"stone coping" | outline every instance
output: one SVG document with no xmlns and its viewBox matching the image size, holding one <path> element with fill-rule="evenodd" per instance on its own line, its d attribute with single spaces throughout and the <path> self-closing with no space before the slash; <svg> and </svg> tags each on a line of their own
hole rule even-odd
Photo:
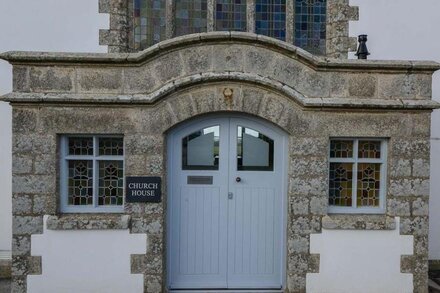
<svg viewBox="0 0 440 293">
<path fill-rule="evenodd" d="M 124 215 L 119 214 L 115 215 L 109 214 L 68 214 L 64 215 L 56 216 L 52 215 L 48 216 L 46 223 L 47 230 L 114 230 L 129 229 L 131 222 L 131 216 L 123 214 Z"/>
<path fill-rule="evenodd" d="M 165 52 L 173 50 L 179 47 L 208 43 L 220 43 L 224 42 L 237 43 L 251 43 L 256 46 L 272 47 L 272 50 L 278 51 L 292 58 L 299 60 L 307 65 L 317 71 L 332 71 L 345 70 L 367 72 L 381 71 L 392 72 L 413 72 L 418 71 L 430 73 L 440 69 L 440 63 L 428 61 L 391 61 L 369 60 L 359 60 L 355 59 L 347 60 L 335 59 L 316 56 L 306 51 L 291 44 L 269 37 L 252 33 L 242 32 L 210 32 L 206 33 L 192 34 L 165 40 L 138 53 L 73 53 L 12 51 L 0 54 L 0 59 L 6 60 L 12 64 L 50 64 L 54 63 L 69 64 L 87 63 L 88 64 L 141 64 L 147 60 Z"/>
<path fill-rule="evenodd" d="M 332 214 L 323 217 L 322 221 L 322 225 L 323 229 L 336 230 L 392 230 L 396 229 L 396 221 L 394 217 L 390 217 L 385 215 L 370 215 L 364 214 L 360 215 L 354 214 Z"/>
<path fill-rule="evenodd" d="M 392 100 L 374 99 L 344 98 L 308 98 L 293 88 L 280 82 L 258 75 L 239 72 L 227 72 L 225 73 L 203 73 L 185 77 L 163 84 L 160 88 L 149 94 L 134 94 L 130 95 L 104 94 L 32 93 L 27 93 L 13 92 L 0 97 L 0 101 L 16 103 L 48 103 L 67 104 L 84 103 L 97 104 L 101 103 L 118 105 L 121 104 L 152 104 L 169 94 L 201 83 L 226 81 L 251 83 L 268 87 L 290 98 L 304 108 L 345 108 L 364 109 L 429 110 L 440 108 L 440 103 L 433 100 L 416 100 L 396 99 Z"/>
</svg>

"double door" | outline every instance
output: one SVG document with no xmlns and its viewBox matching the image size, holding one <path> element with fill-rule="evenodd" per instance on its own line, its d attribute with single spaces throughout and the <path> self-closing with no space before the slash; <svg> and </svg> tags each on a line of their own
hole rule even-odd
<svg viewBox="0 0 440 293">
<path fill-rule="evenodd" d="M 282 266 L 284 227 L 283 222 L 284 166 L 285 138 L 282 131 L 248 118 L 224 117 L 203 120 L 182 126 L 171 133 L 168 141 L 169 169 L 168 238 L 168 282 L 171 289 L 261 289 L 265 288 L 278 289 L 282 287 Z"/>
</svg>

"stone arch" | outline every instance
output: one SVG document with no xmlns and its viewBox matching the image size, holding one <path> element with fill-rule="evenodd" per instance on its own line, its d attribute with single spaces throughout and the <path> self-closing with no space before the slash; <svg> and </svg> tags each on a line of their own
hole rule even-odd
<svg viewBox="0 0 440 293">
<path fill-rule="evenodd" d="M 228 83 L 216 83 L 199 85 L 176 92 L 163 98 L 159 103 L 158 107 L 159 111 L 152 113 L 155 117 L 157 122 L 158 132 L 165 133 L 176 126 L 185 121 L 194 117 L 216 113 L 241 113 L 259 118 L 269 122 L 285 131 L 285 132 L 292 135 L 294 125 L 297 124 L 298 117 L 295 111 L 300 111 L 299 106 L 293 100 L 270 89 L 265 88 L 261 86 L 252 86 L 245 83 L 230 82 Z"/>
</svg>

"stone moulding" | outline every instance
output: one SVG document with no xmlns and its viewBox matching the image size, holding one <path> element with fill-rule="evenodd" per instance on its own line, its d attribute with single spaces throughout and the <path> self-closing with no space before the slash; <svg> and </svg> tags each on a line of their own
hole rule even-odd
<svg viewBox="0 0 440 293">
<path fill-rule="evenodd" d="M 296 46 L 270 37 L 244 32 L 208 32 L 181 36 L 163 41 L 144 50 L 136 53 L 80 53 L 46 52 L 11 51 L 0 54 L 0 58 L 9 62 L 14 65 L 23 64 L 43 64 L 48 65 L 53 64 L 119 64 L 124 65 L 133 64 L 142 65 L 143 62 L 155 57 L 159 54 L 164 54 L 168 51 L 197 44 L 224 43 L 238 44 L 241 43 L 249 43 L 254 46 L 263 46 L 300 61 L 316 71 L 352 70 L 366 72 L 375 71 L 391 73 L 396 72 L 421 72 L 432 73 L 440 68 L 440 63 L 429 61 L 407 61 L 393 60 L 389 61 L 379 60 L 360 60 L 354 59 L 344 60 L 333 58 L 328 58 L 314 55 Z"/>
<path fill-rule="evenodd" d="M 226 32 L 211 32 L 185 36 L 167 40 L 138 53 L 122 54 L 20 52 L 9 52 L 1 54 L 0 58 L 9 61 L 14 67 L 14 90 L 12 94 L 4 96 L 2 100 L 11 102 L 38 103 L 80 103 L 145 104 L 154 103 L 168 94 L 193 85 L 212 82 L 241 82 L 259 85 L 286 95 L 304 108 L 351 108 L 374 109 L 427 110 L 438 108 L 438 104 L 431 100 L 432 73 L 440 68 L 439 63 L 424 61 L 391 61 L 339 60 L 315 56 L 297 47 L 275 39 L 250 33 Z"/>
</svg>

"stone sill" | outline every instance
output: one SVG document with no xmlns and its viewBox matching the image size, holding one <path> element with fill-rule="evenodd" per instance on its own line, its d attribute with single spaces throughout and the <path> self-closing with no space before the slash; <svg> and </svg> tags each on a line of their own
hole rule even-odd
<svg viewBox="0 0 440 293">
<path fill-rule="evenodd" d="M 48 230 L 116 230 L 129 229 L 131 222 L 131 216 L 127 215 L 91 214 L 71 214 L 67 215 L 55 216 L 52 215 L 47 217 L 46 226 Z"/>
<path fill-rule="evenodd" d="M 322 225 L 323 229 L 336 230 L 392 230 L 396 229 L 396 222 L 394 217 L 390 217 L 385 215 L 369 215 L 363 214 L 361 215 L 334 214 L 323 217 L 322 221 Z"/>
</svg>

